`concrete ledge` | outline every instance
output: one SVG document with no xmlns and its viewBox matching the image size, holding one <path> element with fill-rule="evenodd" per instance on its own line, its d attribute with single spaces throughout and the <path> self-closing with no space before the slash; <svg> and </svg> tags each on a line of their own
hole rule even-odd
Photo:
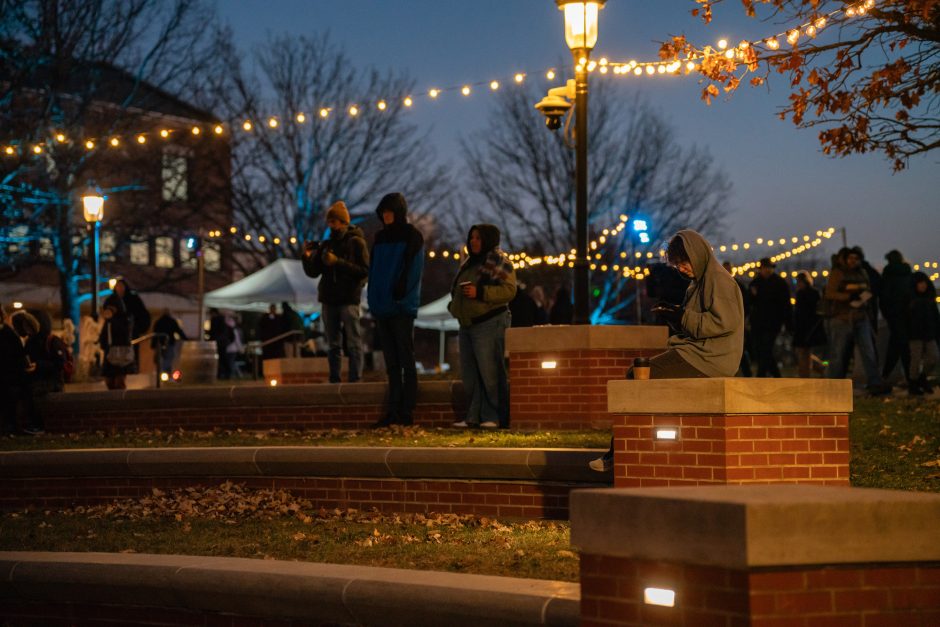
<svg viewBox="0 0 940 627">
<path fill-rule="evenodd" d="M 0 452 L 0 472 L 6 478 L 71 477 L 174 476 L 201 477 L 293 476 L 449 479 L 496 479 L 530 481 L 543 480 L 606 485 L 610 477 L 589 470 L 587 464 L 603 451 L 588 449 L 430 448 L 309 447 L 201 447 L 197 448 L 117 449 L 90 449 L 59 451 L 16 451 Z"/>
<path fill-rule="evenodd" d="M 580 594 L 578 584 L 551 581 L 354 566 L 228 558 L 133 554 L 0 552 L 0 608 L 4 599 L 53 605 L 72 602 L 84 605 L 137 606 L 171 608 L 263 618 L 314 620 L 321 624 L 478 626 L 482 624 L 575 626 L 580 622 Z"/>
<path fill-rule="evenodd" d="M 700 378 L 702 379 L 611 380 L 607 384 L 609 414 L 773 414 L 845 414 L 853 412 L 852 381 L 847 379 L 778 379 L 756 378 Z"/>
<path fill-rule="evenodd" d="M 755 567 L 940 561 L 940 495 L 902 491 L 798 485 L 771 485 L 763 486 L 724 486 L 591 490 L 580 490 L 571 493 L 572 543 L 586 554 L 622 557 L 744 570 Z"/>
<path fill-rule="evenodd" d="M 515 352 L 536 352 L 575 350 L 658 349 L 666 350 L 668 327 L 662 326 L 639 326 L 549 325 L 534 327 L 508 329 L 506 335 L 506 349 L 511 354 Z"/>
<path fill-rule="evenodd" d="M 165 387 L 160 389 L 122 390 L 99 392 L 75 392 L 51 394 L 41 405 L 42 410 L 50 413 L 69 412 L 187 409 L 256 407 L 262 408 L 319 405 L 367 405 L 384 403 L 387 392 L 387 384 L 383 382 L 372 383 L 310 384 L 271 386 L 247 386 Z M 461 381 L 419 381 L 418 403 L 452 403 L 455 393 L 462 392 Z"/>
</svg>

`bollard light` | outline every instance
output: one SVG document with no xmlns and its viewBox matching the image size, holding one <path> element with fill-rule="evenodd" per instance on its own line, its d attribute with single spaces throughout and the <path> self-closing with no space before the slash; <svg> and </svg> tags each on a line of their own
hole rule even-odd
<svg viewBox="0 0 940 627">
<path fill-rule="evenodd" d="M 649 587 L 644 589 L 644 603 L 648 605 L 653 605 L 665 607 L 675 607 L 675 591 L 670 589 Z"/>
<path fill-rule="evenodd" d="M 270 379 L 269 383 L 271 387 L 276 387 L 278 384 L 278 380 L 275 378 L 271 378 L 273 379 Z"/>
<path fill-rule="evenodd" d="M 674 441 L 678 439 L 678 428 L 670 427 L 662 427 L 654 429 L 654 436 L 656 440 L 661 440 Z"/>
</svg>

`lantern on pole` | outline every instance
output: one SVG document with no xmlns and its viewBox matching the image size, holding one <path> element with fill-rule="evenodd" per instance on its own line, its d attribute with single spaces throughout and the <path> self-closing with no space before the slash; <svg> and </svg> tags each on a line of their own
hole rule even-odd
<svg viewBox="0 0 940 627">
<path fill-rule="evenodd" d="M 103 217 L 104 203 L 105 199 L 93 182 L 90 182 L 82 196 L 82 201 L 84 218 L 91 233 L 91 245 L 89 249 L 89 263 L 91 270 L 91 311 L 93 319 L 97 320 L 98 312 L 98 283 L 100 252 L 99 245 L 100 224 Z"/>
<path fill-rule="evenodd" d="M 588 219 L 587 197 L 588 163 L 588 65 L 590 54 L 597 42 L 600 10 L 604 7 L 606 0 L 575 1 L 571 0 L 556 0 L 557 6 L 564 14 L 566 42 L 573 55 L 575 70 L 575 129 L 576 151 L 576 256 L 574 268 L 574 308 L 573 323 L 578 324 L 588 324 L 590 319 L 589 308 L 589 272 L 587 223 Z"/>
</svg>

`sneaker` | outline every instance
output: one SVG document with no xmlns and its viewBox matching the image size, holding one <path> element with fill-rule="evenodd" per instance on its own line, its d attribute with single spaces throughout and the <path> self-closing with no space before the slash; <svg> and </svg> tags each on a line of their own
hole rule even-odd
<svg viewBox="0 0 940 627">
<path fill-rule="evenodd" d="M 401 418 L 397 423 L 403 426 L 413 426 L 414 422 L 413 421 L 413 417 L 411 416 L 406 416 Z"/>
<path fill-rule="evenodd" d="M 613 468 L 613 460 L 604 456 L 603 456 L 589 462 L 589 467 L 593 470 L 597 472 L 610 472 Z"/>
<path fill-rule="evenodd" d="M 370 426 L 373 429 L 386 428 L 390 426 L 392 422 L 389 417 L 384 417 L 386 418 L 381 419 Z"/>
<path fill-rule="evenodd" d="M 452 426 L 454 428 L 465 429 L 469 427 L 468 423 L 467 422 L 462 420 L 463 421 L 458 421 L 453 423 Z"/>
<path fill-rule="evenodd" d="M 497 429 L 499 425 L 498 424 L 497 422 L 493 421 L 486 421 L 479 424 L 480 428 L 485 429 Z"/>
<path fill-rule="evenodd" d="M 37 427 L 27 427 L 22 430 L 23 433 L 29 435 L 39 435 L 45 433 L 44 429 Z"/>
</svg>

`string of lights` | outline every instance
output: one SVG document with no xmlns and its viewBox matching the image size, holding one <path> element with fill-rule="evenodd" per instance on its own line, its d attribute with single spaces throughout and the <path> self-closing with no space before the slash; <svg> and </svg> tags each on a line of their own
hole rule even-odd
<svg viewBox="0 0 940 627">
<path fill-rule="evenodd" d="M 754 40 L 742 40 L 737 46 L 731 47 L 727 39 L 720 39 L 715 47 L 705 46 L 698 48 L 684 59 L 648 61 L 611 61 L 603 57 L 596 62 L 583 59 L 581 65 L 585 65 L 588 72 L 597 71 L 602 74 L 645 76 L 688 74 L 698 69 L 702 60 L 719 55 L 730 61 L 737 61 L 751 65 L 755 65 L 762 53 L 775 54 L 780 48 L 782 39 L 795 48 L 803 37 L 814 38 L 826 27 L 838 21 L 840 17 L 853 18 L 864 16 L 876 6 L 876 0 L 863 0 L 817 16 L 802 24 L 766 37 Z"/>
<path fill-rule="evenodd" d="M 254 132 L 259 126 L 275 130 L 288 123 L 302 125 L 317 119 L 322 121 L 343 114 L 351 118 L 359 117 L 369 107 L 381 112 L 389 111 L 391 99 L 380 99 L 375 101 L 340 104 L 324 104 L 311 111 L 300 111 L 257 119 L 246 119 L 231 127 L 223 122 L 195 125 L 185 128 L 171 128 L 147 129 L 104 136 L 71 137 L 61 130 L 51 128 L 46 139 L 36 140 L 8 139 L 0 143 L 0 156 L 14 157 L 21 156 L 38 156 L 63 144 L 82 145 L 88 152 L 101 148 L 117 148 L 130 145 L 144 145 L 158 138 L 165 140 L 184 133 L 198 137 L 226 135 L 239 128 L 246 133 Z M 412 109 L 420 100 L 437 101 L 449 94 L 458 94 L 463 98 L 468 98 L 476 93 L 495 93 L 507 85 L 522 85 L 534 74 L 520 71 L 505 76 L 500 79 L 481 80 L 440 87 L 431 87 L 400 98 L 404 109 Z M 550 81 L 555 80 L 558 74 L 554 67 L 544 71 L 545 78 Z"/>
</svg>

